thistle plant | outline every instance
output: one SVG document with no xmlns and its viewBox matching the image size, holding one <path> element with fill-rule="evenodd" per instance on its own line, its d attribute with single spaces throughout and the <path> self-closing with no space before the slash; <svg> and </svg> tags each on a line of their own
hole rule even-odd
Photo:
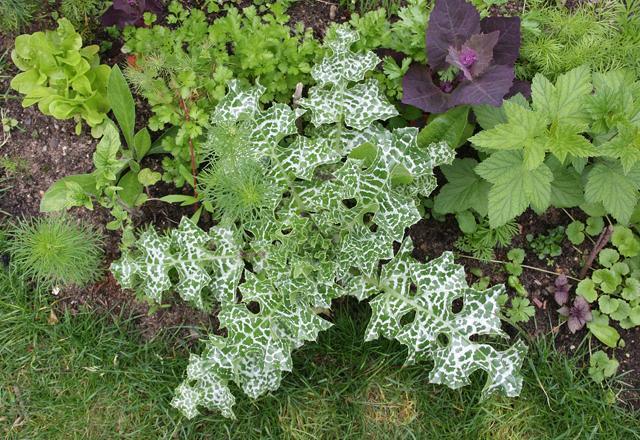
<svg viewBox="0 0 640 440">
<path fill-rule="evenodd" d="M 42 286 L 49 288 L 56 286 L 66 286 L 70 285 L 83 286 L 98 280 L 101 273 L 100 264 L 103 256 L 102 239 L 95 229 L 85 223 L 77 221 L 67 216 L 51 216 L 19 220 L 10 227 L 8 233 L 8 250 L 12 265 L 20 276 L 33 280 Z"/>
<path fill-rule="evenodd" d="M 265 88 L 259 85 L 246 89 L 233 81 L 211 117 L 205 184 L 209 208 L 221 220 L 207 233 L 185 216 L 178 228 L 161 236 L 151 228 L 142 234 L 133 249 L 112 265 L 112 272 L 122 286 L 142 292 L 157 302 L 173 289 L 198 308 L 219 307 L 218 320 L 226 335 L 210 334 L 200 355 L 191 354 L 185 381 L 179 386 L 172 404 L 191 419 L 202 405 L 233 418 L 232 381 L 253 399 L 278 387 L 284 373 L 292 369 L 291 352 L 332 325 L 320 312 L 329 308 L 334 298 L 350 295 L 370 302 L 373 313 L 365 334 L 368 341 L 382 336 L 397 340 L 408 347 L 407 364 L 429 358 L 435 362 L 430 381 L 457 388 L 468 383 L 469 377 L 477 368 L 488 372 L 484 395 L 499 391 L 511 397 L 518 394 L 523 380 L 517 375 L 526 348 L 520 341 L 504 352 L 471 339 L 474 335 L 505 336 L 500 327 L 498 298 L 505 290 L 501 285 L 482 292 L 468 287 L 463 268 L 455 263 L 450 252 L 428 263 L 420 263 L 411 256 L 413 245 L 404 230 L 419 220 L 419 196 L 427 196 L 436 186 L 433 167 L 453 161 L 454 152 L 444 142 L 418 148 L 416 128 L 387 129 L 377 122 L 398 114 L 382 95 L 376 81 L 363 79 L 380 61 L 374 53 L 354 53 L 350 48 L 359 36 L 348 27 L 339 27 L 326 44 L 330 55 L 311 70 L 316 83 L 296 110 L 279 103 L 262 110 L 259 103 Z M 310 123 L 301 135 L 296 123 L 305 112 Z M 460 312 L 452 313 L 452 302 L 461 298 L 465 304 Z M 236 182 L 223 173 L 240 169 Z M 403 318 L 412 313 L 416 317 L 408 323 Z M 394 242 L 401 243 L 398 251 L 394 253 Z"/>
</svg>

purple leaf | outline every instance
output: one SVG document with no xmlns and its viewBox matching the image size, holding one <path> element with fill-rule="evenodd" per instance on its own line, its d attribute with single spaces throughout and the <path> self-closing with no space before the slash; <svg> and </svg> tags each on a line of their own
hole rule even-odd
<svg viewBox="0 0 640 440">
<path fill-rule="evenodd" d="M 557 303 L 562 306 L 563 305 L 567 302 L 569 295 L 569 290 L 565 288 L 559 288 L 555 290 L 554 294 L 554 298 Z"/>
<path fill-rule="evenodd" d="M 572 306 L 570 307 L 564 306 L 558 309 L 558 313 L 567 317 L 567 322 L 569 330 L 574 333 L 584 327 L 587 322 L 591 321 L 592 317 L 591 309 L 589 303 L 581 296 L 576 297 Z"/>
<path fill-rule="evenodd" d="M 430 15 L 426 36 L 426 46 L 428 62 L 434 70 L 441 70 L 447 68 L 446 59 L 449 52 L 449 47 L 452 46 L 456 49 L 460 49 L 465 42 L 474 34 L 479 34 L 481 30 L 480 23 L 480 15 L 473 5 L 462 0 L 437 0 L 434 8 Z"/>
<path fill-rule="evenodd" d="M 568 280 L 566 276 L 567 275 L 561 274 L 555 279 L 554 284 L 556 288 L 560 288 L 568 285 Z"/>
<path fill-rule="evenodd" d="M 499 65 L 491 65 L 484 74 L 472 81 L 464 80 L 451 94 L 450 106 L 484 104 L 489 104 L 495 106 L 500 106 L 505 95 L 511 87 L 514 77 L 514 71 L 512 67 Z"/>
<path fill-rule="evenodd" d="M 427 112 L 436 113 L 441 113 L 450 107 L 450 95 L 444 92 L 437 86 L 433 83 L 431 70 L 427 66 L 415 64 L 413 64 L 403 78 L 403 94 L 402 103 L 412 105 Z"/>
<path fill-rule="evenodd" d="M 508 65 L 513 66 L 518 58 L 521 41 L 520 21 L 520 17 L 487 17 L 481 21 L 481 29 L 483 33 L 490 33 L 496 31 L 500 31 L 500 37 L 493 51 L 493 59 L 496 64 Z"/>
<path fill-rule="evenodd" d="M 557 303 L 562 306 L 568 301 L 569 293 L 571 286 L 568 282 L 566 275 L 562 274 L 556 278 L 554 283 L 555 287 L 554 298 Z"/>
<path fill-rule="evenodd" d="M 145 12 L 151 12 L 157 15 L 161 15 L 164 9 L 161 0 L 114 0 L 112 5 L 104 14 L 101 19 L 103 26 L 109 26 L 116 25 L 123 28 L 126 25 L 142 26 L 144 22 L 143 16 Z"/>
<path fill-rule="evenodd" d="M 523 95 L 527 99 L 531 98 L 531 83 L 527 81 L 523 80 L 515 79 L 512 86 L 507 94 L 504 98 L 505 99 L 512 97 L 519 93 Z"/>
<path fill-rule="evenodd" d="M 499 32 L 496 31 L 488 34 L 483 34 L 473 35 L 465 45 L 477 53 L 477 62 L 471 67 L 473 78 L 477 78 L 485 72 L 493 60 L 493 54 L 494 48 L 499 38 Z"/>
</svg>

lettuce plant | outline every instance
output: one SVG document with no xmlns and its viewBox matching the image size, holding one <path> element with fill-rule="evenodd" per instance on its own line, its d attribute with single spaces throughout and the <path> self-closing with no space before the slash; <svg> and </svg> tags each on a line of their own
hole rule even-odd
<svg viewBox="0 0 640 440">
<path fill-rule="evenodd" d="M 519 53 L 520 41 L 520 19 L 516 17 L 488 17 L 481 20 L 480 15 L 473 5 L 462 0 L 437 0 L 429 18 L 426 34 L 426 47 L 428 66 L 413 64 L 403 78 L 403 103 L 409 104 L 431 113 L 441 113 L 453 107 L 468 104 L 489 104 L 499 107 L 503 98 L 510 90 L 514 82 L 514 65 Z"/>
<path fill-rule="evenodd" d="M 103 123 L 110 108 L 106 94 L 108 78 L 111 70 L 109 66 L 100 64 L 97 45 L 82 47 L 82 39 L 68 19 L 59 19 L 57 30 L 18 36 L 15 41 L 15 48 L 11 54 L 13 62 L 22 72 L 14 77 L 11 82 L 11 87 L 24 95 L 22 105 L 26 107 L 36 104 L 41 112 L 59 119 L 68 119 L 73 118 L 77 121 L 76 132 L 81 131 L 81 119 L 94 129 Z"/>
<path fill-rule="evenodd" d="M 284 104 L 275 104 L 264 110 L 259 106 L 264 87 L 244 88 L 235 80 L 213 112 L 210 131 L 211 153 L 205 166 L 216 177 L 218 168 L 233 170 L 248 166 L 254 171 L 237 174 L 238 182 L 211 186 L 211 194 L 229 189 L 225 185 L 234 185 L 247 202 L 227 212 L 224 196 L 209 200 L 220 221 L 207 233 L 185 217 L 177 229 L 160 236 L 153 228 L 143 232 L 134 248 L 112 264 L 112 273 L 121 284 L 160 302 L 164 293 L 174 290 L 198 308 L 219 307 L 219 323 L 225 334 L 210 335 L 201 354 L 191 356 L 184 383 L 179 386 L 172 404 L 190 418 L 196 416 L 200 405 L 232 417 L 235 398 L 230 384 L 234 383 L 253 399 L 279 386 L 283 373 L 292 369 L 291 352 L 332 325 L 322 314 L 335 298 L 351 295 L 361 300 L 370 299 L 372 317 L 365 334 L 368 341 L 382 336 L 397 340 L 408 347 L 408 363 L 430 358 L 435 362 L 430 381 L 457 388 L 468 383 L 470 374 L 479 369 L 488 372 L 484 396 L 498 391 L 513 397 L 519 393 L 523 381 L 517 374 L 526 348 L 520 341 L 504 352 L 473 338 L 477 335 L 506 336 L 500 329 L 498 296 L 505 291 L 501 285 L 481 292 L 467 286 L 464 271 L 449 252 L 426 264 L 412 258 L 412 242 L 405 237 L 405 229 L 419 220 L 418 195 L 426 196 L 435 188 L 434 166 L 452 161 L 454 152 L 444 143 L 434 143 L 423 149 L 417 146 L 417 128 L 386 129 L 377 121 L 391 118 L 397 112 L 381 94 L 376 81 L 363 79 L 380 61 L 373 53 L 355 53 L 349 48 L 359 37 L 350 28 L 340 26 L 326 44 L 330 54 L 310 72 L 317 83 L 295 110 Z M 301 135 L 297 126 L 303 113 L 312 121 Z M 452 302 L 460 298 L 465 304 L 460 312 L 452 313 Z M 415 314 L 408 323 L 404 317 Z"/>
</svg>

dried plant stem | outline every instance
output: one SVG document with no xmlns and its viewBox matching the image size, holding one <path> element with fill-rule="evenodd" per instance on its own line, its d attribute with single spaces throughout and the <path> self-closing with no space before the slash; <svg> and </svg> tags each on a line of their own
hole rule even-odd
<svg viewBox="0 0 640 440">
<path fill-rule="evenodd" d="M 613 232 L 613 227 L 609 224 L 602 232 L 589 255 L 579 275 L 579 279 L 584 279 L 587 273 L 596 257 L 599 253 L 609 241 L 611 236 Z"/>
<path fill-rule="evenodd" d="M 478 258 L 473 256 L 461 254 L 456 254 L 456 256 L 460 257 L 490 263 L 501 264 L 506 265 L 508 262 L 500 260 L 486 259 Z M 520 264 L 521 267 L 527 269 L 558 276 L 561 274 L 552 271 L 536 267 L 523 264 Z M 568 275 L 564 275 L 569 279 L 576 281 L 580 281 L 580 279 Z"/>
<path fill-rule="evenodd" d="M 197 181 L 197 168 L 195 156 L 195 152 L 191 136 L 189 136 L 188 141 L 190 154 L 191 164 L 191 170 L 193 178 L 193 187 L 194 197 L 198 200 Z M 189 123 L 190 121 L 190 115 L 189 110 L 184 100 L 180 97 L 180 106 L 184 113 L 186 122 Z M 198 210 L 198 204 L 196 201 L 195 205 L 195 209 Z"/>
</svg>

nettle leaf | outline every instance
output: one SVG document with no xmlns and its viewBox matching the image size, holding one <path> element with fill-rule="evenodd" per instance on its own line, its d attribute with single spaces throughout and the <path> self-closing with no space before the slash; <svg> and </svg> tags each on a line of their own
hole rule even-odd
<svg viewBox="0 0 640 440">
<path fill-rule="evenodd" d="M 473 209 L 482 216 L 486 216 L 488 211 L 487 203 L 489 191 L 491 187 L 490 183 L 482 179 L 474 170 L 478 163 L 475 159 L 468 158 L 454 160 L 453 164 L 441 166 L 441 170 L 447 179 L 448 183 L 443 186 L 438 194 L 435 198 L 434 209 L 439 212 L 444 213 L 454 213 L 464 211 L 469 209 Z"/>
<path fill-rule="evenodd" d="M 207 287 L 217 301 L 232 301 L 244 266 L 241 257 L 241 250 L 233 235 L 233 231 L 216 227 L 212 228 L 210 235 L 200 229 L 187 217 L 183 217 L 179 227 L 170 234 L 159 236 L 154 229 L 149 229 L 141 234 L 134 249 L 129 251 L 111 265 L 111 272 L 123 288 L 139 290 L 156 302 L 161 302 L 163 294 L 174 288 L 184 300 L 193 303 L 197 308 L 204 309 L 202 291 Z M 175 284 L 172 280 L 172 270 L 179 281 Z M 215 249 L 211 251 L 208 244 L 215 244 Z"/>
<path fill-rule="evenodd" d="M 638 189 L 640 189 L 640 166 L 634 166 L 630 173 L 624 174 L 621 164 L 608 162 L 597 162 L 588 174 L 585 190 L 585 198 L 588 203 L 596 203 L 601 202 L 609 213 L 617 220 L 624 224 L 628 223 L 638 200 Z"/>
<path fill-rule="evenodd" d="M 640 159 L 640 127 L 630 122 L 624 122 L 618 124 L 617 128 L 618 134 L 612 139 L 599 147 L 599 152 L 604 155 L 612 158 L 619 159 L 622 165 L 624 173 L 628 173 L 632 168 Z"/>
<path fill-rule="evenodd" d="M 477 291 L 467 286 L 463 268 L 453 262 L 453 254 L 447 253 L 427 264 L 420 264 L 411 256 L 412 244 L 406 240 L 394 259 L 383 266 L 378 282 L 379 295 L 371 301 L 372 317 L 366 331 L 366 340 L 372 340 L 382 336 L 395 339 L 408 347 L 408 364 L 420 359 L 433 358 L 434 368 L 430 374 L 430 382 L 445 384 L 455 389 L 468 384 L 470 374 L 479 369 L 487 372 L 487 382 L 483 390 L 484 397 L 498 391 L 508 396 L 518 395 L 522 386 L 522 379 L 517 373 L 526 351 L 524 344 L 519 341 L 506 351 L 501 352 L 487 344 L 472 342 L 470 338 L 475 335 L 505 336 L 500 326 L 498 297 L 504 293 L 504 287 L 500 286 L 486 291 Z M 452 313 L 452 304 L 455 299 L 462 299 L 463 306 L 459 313 Z M 412 322 L 404 324 L 402 319 L 411 312 L 415 313 Z M 417 292 L 410 292 L 413 284 Z"/>
<path fill-rule="evenodd" d="M 592 92 L 591 74 L 587 66 L 580 66 L 558 77 L 555 86 L 541 74 L 537 74 L 532 81 L 532 94 L 533 108 L 546 116 L 549 121 L 562 125 L 583 125 L 589 122 L 589 115 L 585 104 Z"/>
<path fill-rule="evenodd" d="M 492 184 L 489 194 L 489 219 L 491 227 L 495 228 L 505 224 L 510 220 L 522 213 L 531 205 L 537 211 L 542 212 L 548 207 L 551 199 L 551 183 L 553 175 L 550 169 L 544 164 L 531 171 L 524 164 L 524 157 L 521 151 L 502 151 L 493 154 L 487 159 L 478 165 L 475 170 L 480 176 Z"/>
</svg>

